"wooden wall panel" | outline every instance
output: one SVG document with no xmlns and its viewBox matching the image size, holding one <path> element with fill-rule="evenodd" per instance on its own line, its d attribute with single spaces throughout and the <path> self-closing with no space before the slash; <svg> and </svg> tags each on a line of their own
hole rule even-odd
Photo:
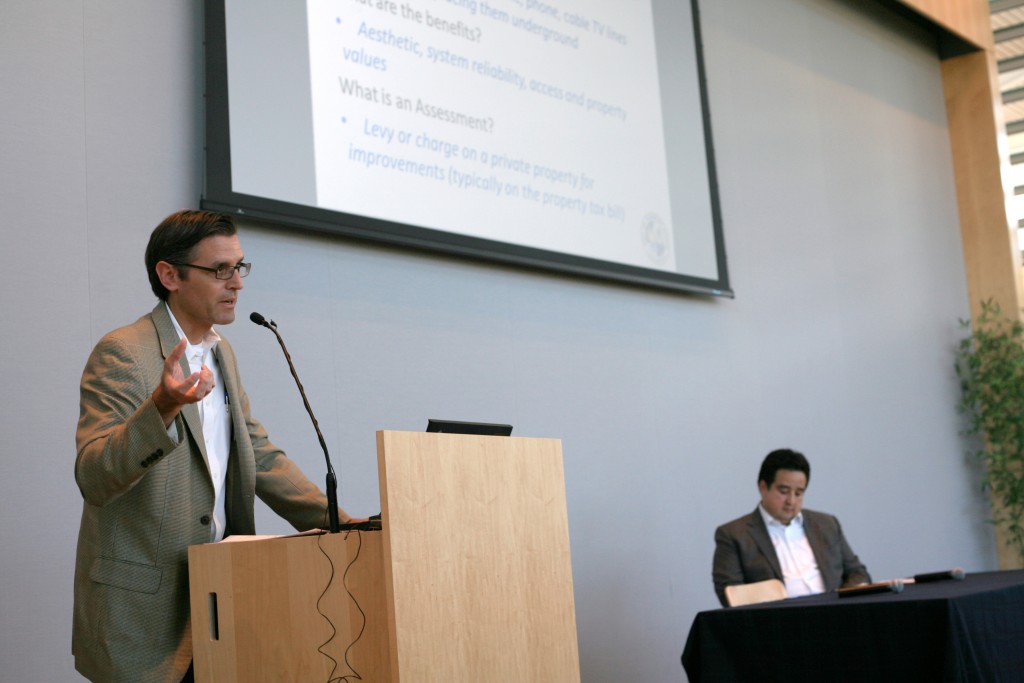
<svg viewBox="0 0 1024 683">
<path fill-rule="evenodd" d="M 995 77 L 995 67 L 991 51 L 979 51 L 942 61 L 942 69 L 950 137 L 958 199 L 968 290 L 973 314 L 978 315 L 983 300 L 994 299 L 1006 312 L 1020 311 L 1022 300 L 1020 284 L 1021 261 L 1015 227 L 1011 225 L 1007 210 L 1007 190 L 1004 185 L 1003 166 L 1009 162 L 1005 148 L 1000 96 Z"/>
<path fill-rule="evenodd" d="M 897 0 L 902 4 L 916 11 L 949 30 L 954 32 L 981 48 L 990 49 L 993 41 L 987 0 Z"/>
</svg>

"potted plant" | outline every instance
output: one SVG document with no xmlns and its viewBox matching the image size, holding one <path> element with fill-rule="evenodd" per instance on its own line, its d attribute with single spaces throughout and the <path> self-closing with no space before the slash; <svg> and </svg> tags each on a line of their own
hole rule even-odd
<svg viewBox="0 0 1024 683">
<path fill-rule="evenodd" d="M 956 354 L 956 370 L 961 389 L 960 410 L 967 418 L 966 434 L 977 437 L 977 456 L 983 465 L 982 482 L 992 497 L 993 521 L 1001 531 L 1007 545 L 1016 551 L 1018 562 L 1024 561 L 1024 325 L 1018 318 L 1005 316 L 998 305 L 990 300 L 982 303 L 982 311 L 973 322 L 961 320 L 961 327 L 968 331 L 968 335 L 961 341 Z"/>
</svg>

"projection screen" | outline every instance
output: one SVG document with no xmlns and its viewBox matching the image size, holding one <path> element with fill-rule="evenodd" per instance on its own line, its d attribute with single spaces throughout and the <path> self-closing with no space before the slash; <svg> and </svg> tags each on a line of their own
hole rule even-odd
<svg viewBox="0 0 1024 683">
<path fill-rule="evenodd" d="M 207 177 L 202 206 L 264 221 L 285 229 L 305 229 L 506 263 L 676 290 L 731 296 L 719 212 L 696 2 L 663 0 L 208 0 L 206 21 L 207 79 Z"/>
</svg>

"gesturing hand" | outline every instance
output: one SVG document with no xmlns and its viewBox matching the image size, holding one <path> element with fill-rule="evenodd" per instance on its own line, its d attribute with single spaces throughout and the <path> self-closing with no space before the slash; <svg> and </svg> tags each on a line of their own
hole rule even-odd
<svg viewBox="0 0 1024 683">
<path fill-rule="evenodd" d="M 186 339 L 182 338 L 165 360 L 160 383 L 153 393 L 152 399 L 168 427 L 183 405 L 199 402 L 214 389 L 214 377 L 212 371 L 204 364 L 199 372 L 194 372 L 185 377 L 179 362 L 186 347 Z"/>
</svg>

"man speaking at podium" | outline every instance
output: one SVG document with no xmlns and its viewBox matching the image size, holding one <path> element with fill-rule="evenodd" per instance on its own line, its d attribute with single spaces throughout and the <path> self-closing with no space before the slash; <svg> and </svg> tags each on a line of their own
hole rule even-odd
<svg viewBox="0 0 1024 683">
<path fill-rule="evenodd" d="M 193 680 L 187 560 L 187 546 L 217 541 L 231 534 L 253 534 L 255 494 L 299 531 L 325 526 L 327 498 L 268 437 L 262 425 L 252 418 L 233 350 L 212 326 L 232 323 L 243 279 L 250 271 L 231 217 L 209 212 L 185 210 L 168 216 L 152 233 L 144 256 L 151 287 L 161 302 L 140 320 L 103 336 L 90 355 L 81 380 L 75 476 L 84 500 L 76 560 L 72 649 L 78 671 L 92 681 L 107 683 L 175 683 Z"/>
<path fill-rule="evenodd" d="M 832 515 L 803 509 L 803 497 L 810 478 L 810 464 L 801 453 L 788 449 L 769 452 L 762 464 L 757 478 L 761 501 L 754 512 L 719 527 L 715 533 L 716 546 L 713 563 L 713 579 L 715 591 L 722 605 L 727 606 L 725 591 L 727 586 L 777 579 L 784 581 L 788 597 L 814 594 L 870 582 L 868 571 L 847 543 L 838 520 Z"/>
</svg>

